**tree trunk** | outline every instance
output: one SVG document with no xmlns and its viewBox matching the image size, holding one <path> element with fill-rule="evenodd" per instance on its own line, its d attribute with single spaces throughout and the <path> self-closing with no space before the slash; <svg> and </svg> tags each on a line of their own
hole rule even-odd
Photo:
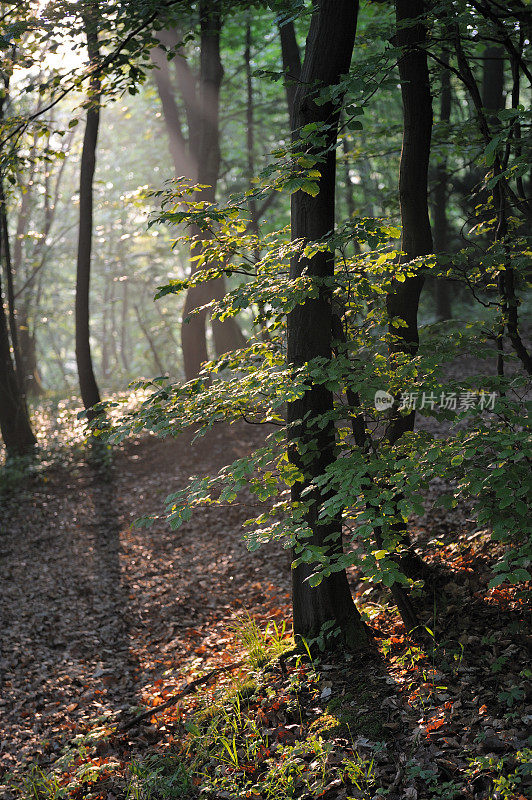
<svg viewBox="0 0 532 800">
<path fill-rule="evenodd" d="M 16 318 L 16 323 L 22 373 L 22 385 L 23 393 L 27 395 L 39 396 L 44 392 L 37 362 L 35 326 L 30 331 L 30 315 L 29 311 L 31 290 L 31 284 L 24 280 L 23 265 L 24 267 L 23 245 L 29 221 L 35 168 L 32 163 L 27 181 L 22 194 L 13 247 L 12 268 L 13 275 L 23 281 L 23 286 L 14 295 L 14 302 L 22 295 L 22 301 L 19 301 Z M 45 176 L 45 196 L 49 191 L 48 185 L 49 180 L 48 171 Z M 34 144 L 31 151 L 30 158 L 35 158 L 36 142 L 36 137 L 34 137 Z M 47 236 L 47 215 L 45 214 L 45 229 L 42 236 Z"/>
<path fill-rule="evenodd" d="M 13 364 L 11 355 L 7 322 L 4 309 L 0 279 L 0 430 L 9 457 L 14 457 L 28 455 L 32 453 L 36 444 L 36 440 L 31 429 L 28 412 L 24 397 L 20 391 Z"/>
<path fill-rule="evenodd" d="M 127 277 L 122 280 L 123 291 L 122 300 L 121 327 L 120 342 L 120 354 L 123 367 L 127 376 L 129 372 L 128 343 L 127 330 L 128 310 L 129 312 L 128 279 Z"/>
<path fill-rule="evenodd" d="M 432 125 L 432 102 L 426 52 L 423 48 L 426 37 L 425 27 L 420 18 L 424 11 L 424 0 L 396 0 L 396 18 L 398 26 L 395 43 L 404 50 L 398 63 L 399 69 L 403 107 L 403 136 L 399 180 L 399 195 L 402 226 L 402 263 L 407 262 L 417 257 L 433 253 L 433 246 L 428 207 L 428 171 Z M 394 353 L 416 354 L 419 343 L 418 324 L 417 320 L 419 300 L 424 280 L 420 274 L 400 282 L 394 281 L 387 299 L 390 332 L 394 337 L 390 350 L 392 361 Z M 392 444 L 406 431 L 413 431 L 415 416 L 415 411 L 407 415 L 397 414 L 390 427 L 389 439 Z M 394 324 L 394 317 L 406 323 L 406 327 Z"/>
<path fill-rule="evenodd" d="M 293 140 L 297 143 L 299 127 L 311 123 L 326 124 L 327 147 L 316 149 L 320 156 L 319 193 L 314 197 L 299 191 L 291 196 L 291 239 L 318 240 L 334 229 L 336 151 L 335 146 L 340 108 L 331 104 L 317 105 L 314 101 L 316 87 L 335 85 L 349 69 L 356 29 L 358 3 L 351 0 L 318 0 L 315 5 L 308 36 L 300 84 L 294 97 Z M 353 648 L 367 644 L 365 628 L 352 599 L 345 570 L 334 572 L 314 588 L 309 585 L 308 578 L 313 571 L 313 564 L 301 564 L 292 571 L 292 592 L 295 634 L 307 638 L 317 637 L 324 623 L 332 621 L 340 630 L 343 643 Z M 302 492 L 335 460 L 335 431 L 333 422 L 322 428 L 315 423 L 334 408 L 332 393 L 322 385 L 311 385 L 301 399 L 288 404 L 287 415 L 290 458 L 304 474 L 304 480 L 292 486 L 292 500 L 295 504 L 302 500 Z M 287 361 L 296 368 L 317 357 L 332 358 L 332 338 L 331 287 L 326 287 L 318 299 L 308 299 L 289 313 L 287 322 L 288 332 Z M 311 501 L 306 520 L 312 534 L 307 544 L 324 548 L 333 559 L 342 553 L 342 520 L 338 519 L 323 524 L 317 519 L 327 495 L 316 487 L 305 499 Z M 304 270 L 318 279 L 334 275 L 334 259 L 330 253 L 319 253 L 309 259 L 293 258 L 290 270 L 291 279 L 297 279 Z M 303 458 L 298 451 L 298 443 L 313 445 Z"/>
<path fill-rule="evenodd" d="M 19 344 L 24 377 L 24 384 L 26 393 L 31 396 L 36 397 L 43 394 L 44 390 L 40 374 L 38 367 L 35 331 L 30 329 L 30 324 L 27 312 L 23 309 L 18 317 Z"/>
<path fill-rule="evenodd" d="M 25 395 L 21 387 L 22 365 L 17 364 L 18 376 L 12 358 L 8 326 L 4 306 L 0 272 L 0 429 L 8 457 L 31 455 L 37 443 L 31 428 Z M 0 173 L 0 263 L 4 261 L 8 283 L 8 305 L 10 316 L 13 349 L 15 357 L 19 358 L 16 322 L 14 316 L 14 291 L 12 281 L 12 270 L 10 258 L 7 217 L 3 184 L 4 176 L 3 169 Z M 3 74 L 4 90 L 0 98 L 0 123 L 4 117 L 4 102 L 9 83 L 7 76 Z"/>
<path fill-rule="evenodd" d="M 94 407 L 101 401 L 94 373 L 90 345 L 89 301 L 93 218 L 93 184 L 96 162 L 96 152 L 99 126 L 101 81 L 95 73 L 90 82 L 90 104 L 87 109 L 86 124 L 82 152 L 80 174 L 80 198 L 75 311 L 76 315 L 76 357 L 81 395 L 89 420 L 95 417 Z M 96 10 L 84 16 L 84 21 L 90 65 L 96 66 L 99 60 L 99 52 Z"/>
<path fill-rule="evenodd" d="M 19 391 L 25 402 L 25 393 L 24 370 L 19 343 L 18 332 L 18 328 L 15 305 L 15 297 L 13 267 L 11 259 L 9 233 L 7 218 L 6 202 L 3 185 L 3 176 L 0 174 L 0 235 L 2 239 L 2 253 L 6 276 L 9 329 L 14 359 L 15 374 L 19 387 Z"/>
<path fill-rule="evenodd" d="M 434 234 L 434 247 L 436 253 L 446 253 L 449 245 L 449 237 L 447 213 L 448 191 L 448 182 L 447 159 L 446 154 L 438 164 L 436 170 L 436 183 L 434 189 L 433 220 Z M 451 318 L 451 299 L 449 282 L 443 278 L 437 278 L 435 284 L 436 315 L 437 321 L 443 321 Z M 441 73 L 440 102 L 440 122 L 448 125 L 450 121 L 451 109 L 451 95 L 450 72 L 444 65 Z M 449 55 L 448 50 L 444 50 L 442 57 L 444 64 L 449 64 Z"/>
<path fill-rule="evenodd" d="M 183 135 L 179 110 L 175 100 L 169 70 L 169 64 L 165 52 L 160 48 L 156 48 L 151 51 L 151 58 L 156 67 L 153 73 L 163 111 L 163 116 L 168 137 L 169 147 L 176 177 L 182 176 L 194 179 L 197 167 L 192 163 L 187 151 L 187 144 Z"/>
<path fill-rule="evenodd" d="M 504 71 L 505 51 L 503 47 L 497 45 L 484 48 L 483 55 L 482 92 L 482 104 L 485 111 L 496 115 L 505 106 L 504 97 Z M 500 126 L 500 122 L 496 118 L 496 124 Z"/>
<path fill-rule="evenodd" d="M 284 20 L 282 17 L 278 23 L 281 46 L 282 61 L 285 78 L 284 83 L 290 119 L 292 121 L 295 96 L 301 73 L 301 61 L 300 52 L 296 37 L 293 19 Z"/>
<path fill-rule="evenodd" d="M 426 52 L 423 48 L 426 37 L 426 31 L 421 17 L 424 12 L 424 0 L 396 0 L 397 33 L 394 41 L 403 51 L 398 63 L 403 107 L 403 135 L 399 174 L 399 195 L 402 226 L 401 264 L 433 252 L 433 246 L 428 205 L 428 172 L 432 127 L 432 101 Z M 418 306 L 424 279 L 420 273 L 401 282 L 394 280 L 386 300 L 390 332 L 394 338 L 390 345 L 390 361 L 393 369 L 395 353 L 404 353 L 413 357 L 417 352 L 419 344 L 418 323 Z M 405 524 L 397 511 L 398 522 L 394 526 L 396 534 L 407 549 L 399 561 L 403 572 L 412 577 L 420 577 L 426 569 L 423 561 L 415 553 Z M 387 438 L 392 446 L 404 433 L 413 430 L 415 421 L 415 409 L 405 416 L 392 409 Z M 415 616 L 412 608 L 405 621 L 408 627 L 413 627 Z M 402 321 L 406 326 L 396 324 L 396 320 Z M 401 500 L 400 494 L 395 499 L 396 504 Z M 411 615 L 412 622 L 406 622 Z"/>
<path fill-rule="evenodd" d="M 109 311 L 111 298 L 110 295 L 110 289 L 109 274 L 105 268 L 104 279 L 104 286 L 102 310 L 101 333 L 101 375 L 105 386 L 107 385 L 110 372 L 110 349 L 109 336 L 112 335 L 113 328 L 109 318 Z"/>
<path fill-rule="evenodd" d="M 214 202 L 220 166 L 219 102 L 223 70 L 220 53 L 220 39 L 222 20 L 219 5 L 213 0 L 204 0 L 199 4 L 200 16 L 200 124 L 198 154 L 198 183 L 207 187 L 198 192 L 198 200 Z M 181 332 L 185 377 L 190 380 L 199 374 L 202 362 L 208 359 L 206 332 L 207 310 L 192 314 L 191 312 L 214 299 L 221 299 L 225 294 L 225 281 L 221 278 L 208 283 L 189 288 L 186 294 Z M 223 322 L 212 320 L 212 328 L 215 352 L 217 356 L 242 346 L 245 341 L 235 319 L 229 318 Z M 196 241 L 192 249 L 194 255 L 201 249 L 201 242 L 207 238 L 205 232 L 195 229 Z"/>
</svg>

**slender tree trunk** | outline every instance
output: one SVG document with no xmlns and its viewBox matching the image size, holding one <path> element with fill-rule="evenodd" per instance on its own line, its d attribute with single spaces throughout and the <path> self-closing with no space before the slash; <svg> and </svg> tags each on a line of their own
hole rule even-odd
<svg viewBox="0 0 532 800">
<path fill-rule="evenodd" d="M 120 353 L 122 364 L 127 375 L 129 371 L 128 344 L 127 329 L 127 324 L 129 308 L 129 299 L 128 280 L 126 277 L 122 282 L 123 289 L 122 300 L 121 326 L 120 345 Z"/>
<path fill-rule="evenodd" d="M 117 334 L 118 336 L 116 313 L 116 305 L 117 301 L 116 294 L 116 282 L 113 268 L 112 267 L 110 278 L 110 303 L 109 307 L 110 315 L 110 348 L 116 371 L 120 369 L 120 362 L 117 343 Z M 115 260 L 111 262 L 115 265 Z"/>
<path fill-rule="evenodd" d="M 253 86 L 251 62 L 251 46 L 252 42 L 251 25 L 249 17 L 246 29 L 246 38 L 244 54 L 244 61 L 246 77 L 246 143 L 247 165 L 247 181 L 250 186 L 255 174 L 255 165 L 254 156 L 255 146 L 254 135 L 255 131 Z M 259 223 L 256 198 L 251 194 L 248 202 L 251 220 L 250 229 L 254 234 L 258 234 L 259 228 Z M 259 261 L 259 254 L 255 253 L 255 260 Z"/>
<path fill-rule="evenodd" d="M 399 195 L 402 226 L 402 263 L 433 252 L 433 245 L 428 206 L 428 171 L 432 125 L 432 102 L 426 52 L 423 48 L 426 37 L 425 26 L 420 18 L 424 11 L 424 0 L 396 0 L 396 15 L 397 25 L 396 44 L 404 49 L 399 61 L 399 69 L 403 107 L 403 136 L 399 180 Z M 402 282 L 394 281 L 390 292 L 387 297 L 387 309 L 390 322 L 390 332 L 395 337 L 390 349 L 392 364 L 396 353 L 416 354 L 419 345 L 418 322 L 418 306 L 424 278 L 419 274 Z M 416 415 L 414 411 L 407 415 L 396 414 L 390 427 L 389 438 L 392 444 L 406 431 L 413 430 Z M 406 326 L 394 324 L 394 319 L 400 319 Z"/>
<path fill-rule="evenodd" d="M 448 193 L 448 180 L 447 157 L 443 156 L 436 169 L 436 183 L 434 189 L 434 202 L 433 209 L 434 247 L 436 253 L 446 253 L 449 245 L 449 237 L 447 213 Z M 437 278 L 435 284 L 436 316 L 438 321 L 450 319 L 452 315 L 451 308 L 450 283 L 443 278 Z M 448 125 L 450 121 L 451 109 L 451 94 L 450 71 L 444 66 L 441 73 L 440 102 L 440 122 Z M 446 48 L 442 55 L 443 64 L 449 64 L 449 54 Z"/>
<path fill-rule="evenodd" d="M 110 373 L 109 344 L 109 336 L 113 326 L 109 326 L 109 307 L 110 303 L 109 276 L 106 269 L 104 276 L 104 286 L 102 310 L 101 337 L 101 374 L 105 385 L 106 384 Z"/>
<path fill-rule="evenodd" d="M 293 138 L 297 144 L 299 127 L 311 123 L 324 124 L 329 147 L 324 157 L 321 150 L 319 192 L 315 198 L 300 191 L 292 195 L 291 234 L 293 239 L 314 240 L 320 239 L 334 229 L 336 143 L 339 109 L 330 103 L 318 105 L 314 102 L 316 87 L 335 85 L 349 69 L 356 29 L 358 3 L 351 0 L 319 0 L 315 4 L 308 37 L 300 83 L 294 99 Z M 345 570 L 334 572 L 314 588 L 309 585 L 308 579 L 315 565 L 302 563 L 292 571 L 292 592 L 295 634 L 308 638 L 316 637 L 325 622 L 332 622 L 341 629 L 343 643 L 353 648 L 367 644 L 365 628 L 352 599 Z M 287 415 L 290 457 L 303 473 L 305 479 L 292 487 L 292 501 L 296 503 L 303 499 L 302 493 L 335 460 L 335 430 L 332 422 L 324 427 L 315 423 L 334 408 L 332 393 L 322 385 L 312 385 L 300 400 L 288 404 Z M 296 368 L 317 357 L 332 358 L 332 289 L 323 287 L 320 298 L 307 300 L 296 307 L 288 316 L 288 362 Z M 319 522 L 319 513 L 327 494 L 315 487 L 304 499 L 311 501 L 306 521 L 313 535 L 308 544 L 325 548 L 332 558 L 342 553 L 342 520 L 338 519 L 324 524 Z M 290 271 L 293 280 L 305 272 L 318 279 L 334 275 L 334 259 L 330 253 L 320 253 L 310 258 L 293 258 Z M 298 443 L 312 445 L 303 458 L 298 451 Z"/>
<path fill-rule="evenodd" d="M 81 159 L 79 225 L 75 311 L 76 315 L 76 356 L 80 388 L 83 403 L 90 421 L 96 415 L 92 409 L 100 402 L 100 396 L 94 373 L 90 345 L 90 325 L 89 302 L 93 219 L 93 181 L 95 172 L 100 110 L 101 81 L 97 74 L 93 74 L 90 83 L 90 104 L 87 109 L 86 124 Z M 84 16 L 87 44 L 90 63 L 94 69 L 99 61 L 99 51 L 97 25 L 97 8 Z"/>
</svg>

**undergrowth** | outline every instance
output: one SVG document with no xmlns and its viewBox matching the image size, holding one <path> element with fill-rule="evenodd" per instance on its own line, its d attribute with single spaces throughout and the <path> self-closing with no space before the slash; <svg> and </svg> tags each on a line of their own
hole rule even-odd
<svg viewBox="0 0 532 800">
<path fill-rule="evenodd" d="M 457 641 L 442 612 L 434 608 L 432 627 L 417 641 L 406 635 L 396 615 L 373 596 L 365 610 L 386 633 L 375 652 L 363 658 L 343 653 L 325 654 L 308 647 L 296 651 L 286 623 L 263 626 L 247 613 L 230 626 L 232 652 L 244 655 L 213 684 L 208 684 L 160 714 L 154 704 L 153 715 L 132 736 L 116 733 L 117 718 L 99 719 L 91 730 L 74 738 L 50 772 L 31 765 L 23 780 L 13 785 L 13 794 L 22 800 L 242 800 L 246 798 L 258 800 L 380 800 L 527 800 L 532 784 L 532 741 L 512 749 L 503 737 L 527 720 L 526 683 L 530 673 L 526 666 L 518 673 L 517 647 L 512 645 L 516 685 L 505 690 L 501 666 L 508 644 L 516 629 L 512 622 L 492 633 L 474 628 L 483 657 L 479 662 L 469 634 Z M 467 701 L 472 672 L 484 667 L 493 707 L 488 709 L 478 696 L 483 689 L 479 677 Z M 481 728 L 471 715 L 473 707 L 479 719 L 491 720 Z"/>
</svg>

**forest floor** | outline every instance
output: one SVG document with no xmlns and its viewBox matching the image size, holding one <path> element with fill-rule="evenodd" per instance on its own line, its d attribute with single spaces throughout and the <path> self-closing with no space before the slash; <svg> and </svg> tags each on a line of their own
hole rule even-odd
<svg viewBox="0 0 532 800">
<path fill-rule="evenodd" d="M 241 522 L 250 514 L 245 496 L 239 505 L 201 509 L 176 532 L 161 522 L 146 530 L 130 527 L 135 518 L 160 509 L 167 494 L 183 485 L 191 474 L 209 473 L 259 445 L 263 431 L 244 425 L 218 428 L 192 444 L 189 436 L 163 441 L 148 436 L 125 444 L 107 468 L 97 468 L 78 451 L 62 463 L 56 459 L 23 484 L 3 493 L 0 514 L 0 676 L 0 798 L 100 798 L 104 800 L 211 797 L 216 798 L 389 798 L 393 800 L 531 798 L 530 745 L 526 729 L 532 720 L 530 655 L 525 596 L 510 586 L 487 589 L 494 547 L 464 509 L 429 514 L 413 523 L 413 534 L 435 574 L 430 590 L 417 600 L 425 629 L 421 637 L 409 638 L 387 596 L 350 576 L 355 597 L 378 633 L 374 652 L 364 659 L 348 656 L 308 659 L 279 653 L 290 647 L 289 554 L 271 545 L 249 554 L 242 539 Z M 188 682 L 219 666 L 228 670 L 157 715 L 157 708 Z M 145 707 L 154 713 L 121 734 L 116 725 Z"/>
</svg>

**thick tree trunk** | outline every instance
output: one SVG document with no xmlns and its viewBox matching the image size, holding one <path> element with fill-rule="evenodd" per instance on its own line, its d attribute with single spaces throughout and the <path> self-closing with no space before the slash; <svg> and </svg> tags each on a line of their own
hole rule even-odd
<svg viewBox="0 0 532 800">
<path fill-rule="evenodd" d="M 90 105 L 87 110 L 85 131 L 82 152 L 80 174 L 80 198 L 75 311 L 76 315 L 76 357 L 81 395 L 84 406 L 88 413 L 89 420 L 95 416 L 93 409 L 101 400 L 94 373 L 90 345 L 90 326 L 89 303 L 93 218 L 93 184 L 96 162 L 96 153 L 100 114 L 100 99 L 101 81 L 95 74 L 91 80 Z M 84 17 L 89 58 L 90 63 L 94 66 L 99 62 L 99 54 L 96 12 Z"/>
<path fill-rule="evenodd" d="M 301 81 L 294 99 L 293 138 L 297 142 L 299 127 L 314 122 L 324 125 L 329 146 L 320 163 L 319 193 L 314 197 L 300 191 L 292 195 L 291 234 L 293 239 L 314 240 L 320 239 L 334 229 L 336 143 L 339 109 L 331 104 L 317 105 L 314 100 L 317 87 L 335 85 L 349 69 L 356 29 L 358 3 L 351 0 L 318 0 L 315 5 L 307 41 Z M 315 565 L 302 564 L 293 570 L 292 591 L 295 634 L 307 638 L 316 637 L 324 623 L 332 621 L 341 631 L 343 643 L 354 648 L 367 644 L 365 628 L 352 599 L 345 570 L 333 573 L 314 588 L 309 585 L 308 579 Z M 321 384 L 309 387 L 302 398 L 288 405 L 287 415 L 290 458 L 304 474 L 304 480 L 292 487 L 292 499 L 295 504 L 303 499 L 302 492 L 335 460 L 335 429 L 332 423 L 322 427 L 315 423 L 334 408 L 332 393 Z M 295 308 L 288 316 L 287 361 L 296 368 L 317 357 L 332 358 L 332 289 L 323 288 L 319 299 L 309 299 Z M 326 495 L 316 487 L 304 500 L 311 500 L 306 522 L 313 534 L 308 544 L 325 548 L 333 559 L 342 553 L 342 520 L 338 519 L 322 524 L 317 520 Z M 293 280 L 304 272 L 318 279 L 334 275 L 334 259 L 330 253 L 320 253 L 309 259 L 293 258 L 290 273 Z M 298 443 L 313 445 L 303 457 L 298 451 Z"/>
<path fill-rule="evenodd" d="M 5 313 L 0 269 L 0 429 L 8 457 L 30 455 L 34 450 L 36 442 L 31 426 L 22 383 L 22 366 L 19 360 L 16 373 L 12 358 L 8 324 Z M 16 358 L 20 359 L 18 348 L 17 331 L 14 308 L 14 294 L 12 268 L 10 257 L 6 206 L 3 185 L 4 175 L 0 170 L 0 263 L 4 262 L 8 284 L 8 305 L 10 317 L 13 350 Z M 4 99 L 9 85 L 8 78 L 3 75 L 5 89 L 0 98 L 0 121 L 3 121 L 4 111 Z"/>
<path fill-rule="evenodd" d="M 448 191 L 448 180 L 447 159 L 445 155 L 438 164 L 436 170 L 436 181 L 434 189 L 433 219 L 434 237 L 434 247 L 436 253 L 446 253 L 449 245 L 449 237 L 447 213 Z M 443 321 L 451 318 L 451 298 L 449 282 L 443 278 L 437 278 L 435 284 L 436 315 L 437 321 Z M 451 94 L 450 73 L 448 69 L 444 67 L 441 74 L 440 103 L 440 122 L 448 125 L 450 121 L 451 109 Z M 448 50 L 445 50 L 442 55 L 442 61 L 448 65 L 449 57 Z"/>
<path fill-rule="evenodd" d="M 395 43 L 404 50 L 398 62 L 403 106 L 403 136 L 399 180 L 399 195 L 402 226 L 402 261 L 407 262 L 417 257 L 433 253 L 433 245 L 428 206 L 428 171 L 432 125 L 432 102 L 426 52 L 423 48 L 426 37 L 425 26 L 420 18 L 424 11 L 424 0 L 396 0 L 396 16 L 398 27 Z M 394 353 L 416 354 L 419 345 L 418 322 L 418 306 L 424 278 L 419 274 L 402 282 L 395 281 L 387 298 L 387 309 L 394 340 L 390 347 L 392 362 Z M 406 431 L 414 430 L 415 411 L 408 415 L 396 415 L 390 427 L 389 438 L 392 444 Z M 406 326 L 394 324 L 394 318 L 401 320 Z"/>
<path fill-rule="evenodd" d="M 505 52 L 504 48 L 497 45 L 486 47 L 483 53 L 482 94 L 482 104 L 486 112 L 490 112 L 494 115 L 504 107 L 504 74 Z"/>
<path fill-rule="evenodd" d="M 426 52 L 423 48 L 427 34 L 422 18 L 424 11 L 424 0 L 396 0 L 397 33 L 394 41 L 403 51 L 398 63 L 403 107 L 403 135 L 399 177 L 399 195 L 402 226 L 401 264 L 433 252 L 433 245 L 428 206 L 428 172 L 432 126 L 432 101 Z M 418 322 L 418 306 L 424 279 L 420 273 L 401 282 L 394 280 L 386 301 L 389 320 L 389 330 L 394 338 L 390 345 L 390 360 L 393 368 L 395 354 L 400 353 L 415 356 L 419 345 Z M 406 525 L 399 520 L 395 526 L 397 535 L 407 549 L 400 562 L 403 572 L 412 577 L 418 577 L 424 573 L 425 565 L 412 548 Z M 392 409 L 388 430 L 388 439 L 393 446 L 405 432 L 414 430 L 415 410 L 405 416 Z M 414 611 L 405 608 L 407 627 L 412 627 L 415 621 Z M 396 324 L 396 319 L 407 325 Z M 398 495 L 396 503 L 402 498 Z"/>
<path fill-rule="evenodd" d="M 6 278 L 9 330 L 11 338 L 11 345 L 13 352 L 15 373 L 19 388 L 20 393 L 25 403 L 25 391 L 24 370 L 19 342 L 17 318 L 15 304 L 15 295 L 13 267 L 11 257 L 9 234 L 7 215 L 6 203 L 3 185 L 3 176 L 0 176 L 0 236 L 2 240 L 2 254 Z"/>
<path fill-rule="evenodd" d="M 9 457 L 23 456 L 31 454 L 36 444 L 36 440 L 31 429 L 25 398 L 20 391 L 15 372 L 11 355 L 8 328 L 2 298 L 1 283 L 0 279 L 0 430 Z"/>
</svg>

